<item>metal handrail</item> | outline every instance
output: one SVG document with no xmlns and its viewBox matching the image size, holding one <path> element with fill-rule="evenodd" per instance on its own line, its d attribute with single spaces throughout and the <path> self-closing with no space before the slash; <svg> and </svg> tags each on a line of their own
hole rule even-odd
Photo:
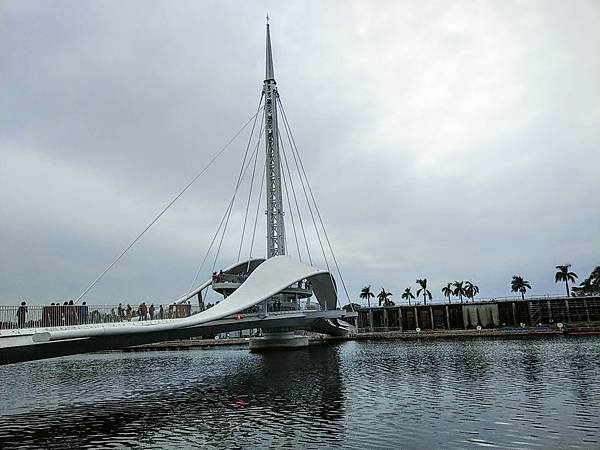
<svg viewBox="0 0 600 450">
<path fill-rule="evenodd" d="M 136 307 L 128 310 L 127 306 L 120 308 L 114 305 L 37 305 L 15 306 L 0 306 L 0 330 L 27 328 L 40 328 L 109 323 L 155 320 L 174 319 L 186 317 L 200 312 L 199 307 L 188 304 L 169 305 L 160 310 L 160 305 L 156 306 L 151 315 L 149 304 L 144 314 Z"/>
<path fill-rule="evenodd" d="M 41 305 L 11 306 L 0 305 L 0 330 L 32 329 L 97 324 L 106 324 L 124 322 L 146 321 L 178 319 L 191 316 L 205 310 L 196 305 L 187 304 L 171 305 L 164 306 L 161 314 L 160 305 L 156 306 L 153 315 L 148 311 L 141 315 L 137 308 L 128 309 L 129 304 L 121 308 L 114 305 Z M 262 308 L 255 307 L 225 318 L 236 319 L 265 315 Z M 296 313 L 311 309 L 281 310 L 273 310 L 270 306 L 267 315 L 284 315 L 288 313 Z"/>
</svg>

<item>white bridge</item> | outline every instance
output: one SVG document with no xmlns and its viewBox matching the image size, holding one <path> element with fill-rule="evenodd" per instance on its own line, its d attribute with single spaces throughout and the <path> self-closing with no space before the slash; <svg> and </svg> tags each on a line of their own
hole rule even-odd
<svg viewBox="0 0 600 450">
<path fill-rule="evenodd" d="M 265 260 L 252 272 L 244 283 L 229 296 L 211 308 L 188 317 L 177 319 L 109 323 L 38 328 L 22 328 L 0 331 L 0 363 L 4 364 L 95 351 L 121 348 L 148 343 L 251 328 L 282 329 L 301 329 L 336 335 L 343 335 L 348 332 L 349 325 L 340 319 L 347 315 L 344 311 L 335 309 L 337 299 L 330 272 L 316 269 L 286 256 L 279 256 Z M 312 311 L 289 311 L 239 315 L 237 314 L 271 298 L 300 280 L 309 280 L 322 310 Z"/>
<path fill-rule="evenodd" d="M 298 343 L 293 338 L 293 330 L 300 329 L 336 335 L 348 334 L 350 325 L 341 319 L 349 314 L 338 308 L 338 289 L 326 255 L 327 245 L 345 291 L 345 286 L 334 254 L 284 112 L 275 82 L 269 26 L 267 22 L 266 55 L 266 73 L 260 101 L 232 199 L 202 264 L 203 265 L 222 227 L 222 233 L 215 258 L 215 264 L 222 244 L 234 201 L 242 180 L 254 160 L 252 179 L 253 184 L 261 136 L 264 132 L 266 155 L 262 181 L 266 199 L 267 259 L 250 259 L 234 264 L 225 274 L 236 268 L 244 268 L 242 280 L 217 279 L 213 277 L 172 303 L 182 303 L 197 295 L 202 303 L 202 290 L 211 288 L 225 297 L 217 304 L 189 317 L 144 321 L 130 321 L 107 323 L 54 324 L 45 327 L 43 321 L 35 327 L 28 327 L 24 318 L 16 329 L 4 330 L 0 328 L 0 364 L 4 364 L 102 350 L 115 349 L 148 343 L 251 328 L 261 328 L 266 338 L 254 340 L 255 348 L 279 346 L 284 340 L 290 348 Z M 307 237 L 290 167 L 294 161 L 327 270 L 314 268 Z M 221 154 L 223 149 L 112 263 L 107 267 L 77 299 L 76 304 L 125 254 L 214 161 Z M 316 311 L 305 310 L 269 311 L 268 305 L 299 304 L 299 299 L 313 296 L 317 299 L 320 309 Z M 286 198 L 297 250 L 297 258 L 289 255 L 284 222 L 284 202 Z M 279 131 L 278 109 L 283 111 L 283 121 L 291 155 L 286 157 L 284 143 Z M 248 157 L 257 118 L 263 112 L 254 153 Z M 238 261 L 240 257 L 253 186 L 250 184 Z M 251 254 L 262 199 L 259 195 L 250 250 Z M 309 265 L 302 261 L 303 253 L 296 228 L 301 229 Z M 262 312 L 247 313 L 252 308 L 261 305 Z"/>
</svg>

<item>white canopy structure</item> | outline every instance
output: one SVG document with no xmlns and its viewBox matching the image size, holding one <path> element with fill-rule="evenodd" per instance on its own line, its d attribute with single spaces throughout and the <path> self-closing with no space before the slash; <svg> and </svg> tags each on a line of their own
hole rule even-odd
<svg viewBox="0 0 600 450">
<path fill-rule="evenodd" d="M 291 285 L 306 278 L 311 284 L 315 295 L 320 305 L 325 309 L 335 309 L 337 302 L 336 290 L 331 274 L 327 271 L 321 270 L 295 260 L 287 256 L 283 255 L 267 259 L 254 270 L 240 287 L 228 297 L 209 309 L 189 317 L 178 319 L 151 321 L 128 322 L 93 325 L 84 325 L 59 329 L 48 329 L 33 335 L 33 342 L 40 342 L 101 336 L 158 332 L 195 326 L 234 315 L 255 305 L 279 293 Z"/>
<path fill-rule="evenodd" d="M 253 259 L 232 265 L 222 270 L 227 273 L 235 273 L 246 272 L 251 273 L 258 265 L 262 264 L 266 260 L 263 258 L 256 258 L 258 259 Z M 200 285 L 193 289 L 189 291 L 185 294 L 173 302 L 173 304 L 181 304 L 185 302 L 196 295 L 203 290 L 212 285 L 213 282 L 212 277 Z"/>
</svg>

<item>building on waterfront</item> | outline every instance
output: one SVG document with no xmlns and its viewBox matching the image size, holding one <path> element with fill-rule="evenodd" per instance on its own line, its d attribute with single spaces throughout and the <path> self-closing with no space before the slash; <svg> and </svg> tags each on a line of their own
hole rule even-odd
<svg viewBox="0 0 600 450">
<path fill-rule="evenodd" d="M 562 324 L 585 324 L 600 323 L 600 296 L 592 297 L 550 297 L 526 299 L 493 300 L 470 303 L 437 304 L 409 306 L 397 306 L 362 308 L 358 311 L 357 326 L 359 332 L 413 331 L 418 330 L 458 330 L 482 328 L 489 329 L 504 327 L 513 327 Z"/>
</svg>

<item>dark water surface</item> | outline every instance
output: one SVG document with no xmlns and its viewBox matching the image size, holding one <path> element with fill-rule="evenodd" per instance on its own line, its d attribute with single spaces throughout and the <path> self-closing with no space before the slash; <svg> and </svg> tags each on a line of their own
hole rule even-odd
<svg viewBox="0 0 600 450">
<path fill-rule="evenodd" d="M 173 352 L 113 353 L 86 355 L 0 367 L 0 448 L 17 447 L 157 448 L 224 447 L 265 448 L 475 448 L 479 447 L 536 449 L 557 448 L 600 448 L 600 338 L 554 338 L 530 340 L 480 340 L 417 342 L 347 342 L 302 350 L 258 355 L 239 347 Z"/>
</svg>

